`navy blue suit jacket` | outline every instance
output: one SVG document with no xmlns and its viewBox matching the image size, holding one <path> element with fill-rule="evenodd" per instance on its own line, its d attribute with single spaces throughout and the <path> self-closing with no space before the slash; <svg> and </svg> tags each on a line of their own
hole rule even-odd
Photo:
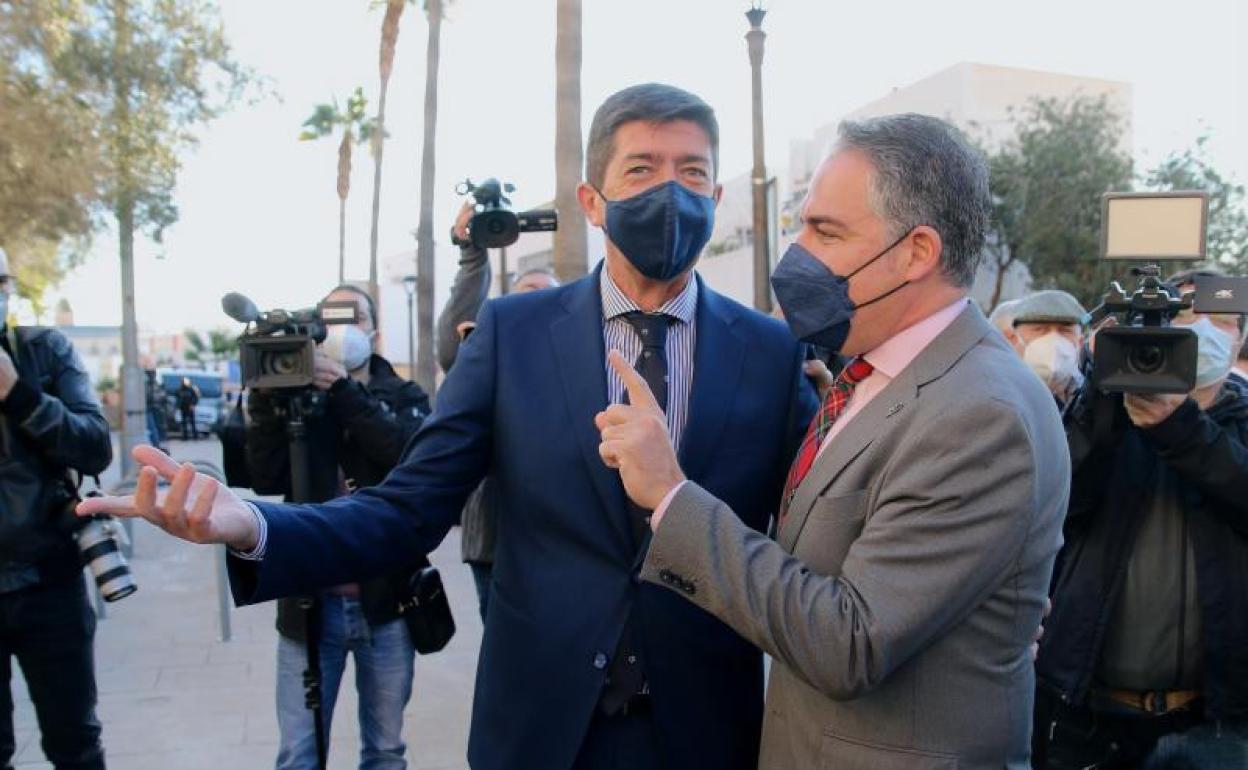
<svg viewBox="0 0 1248 770">
<path fill-rule="evenodd" d="M 268 525 L 267 556 L 259 563 L 231 559 L 232 586 L 238 603 L 258 602 L 392 571 L 410 563 L 411 553 L 433 550 L 458 519 L 464 501 L 488 471 L 496 479 L 501 510 L 492 591 L 478 668 L 469 751 L 474 769 L 571 767 L 603 689 L 606 659 L 613 653 L 631 606 L 638 602 L 640 631 L 665 768 L 755 768 L 763 703 L 761 654 L 732 630 L 682 597 L 636 579 L 637 552 L 619 474 L 602 464 L 593 417 L 607 402 L 602 312 L 597 272 L 562 288 L 503 298 L 487 303 L 438 395 L 435 411 L 412 441 L 403 461 L 381 485 L 323 505 L 259 504 Z M 746 308 L 699 285 L 693 386 L 680 463 L 687 476 L 727 503 L 748 525 L 763 531 L 777 506 L 789 462 L 816 406 L 815 393 L 801 373 L 802 349 L 783 324 Z"/>
</svg>

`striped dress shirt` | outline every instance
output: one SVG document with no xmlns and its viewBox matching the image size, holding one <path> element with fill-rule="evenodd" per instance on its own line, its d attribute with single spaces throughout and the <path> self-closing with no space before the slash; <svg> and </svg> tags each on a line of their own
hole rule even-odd
<svg viewBox="0 0 1248 770">
<path fill-rule="evenodd" d="M 665 350 L 668 367 L 668 388 L 667 423 L 674 447 L 679 451 L 687 419 L 692 384 L 698 290 L 696 277 L 691 275 L 686 287 L 676 296 L 655 311 L 672 317 L 666 340 Z M 641 309 L 614 284 L 604 264 L 600 274 L 600 286 L 604 323 L 605 350 L 617 349 L 629 363 L 635 362 L 644 348 L 640 336 L 623 315 Z M 623 382 L 604 359 L 607 375 L 609 404 L 623 403 L 625 392 Z"/>
</svg>

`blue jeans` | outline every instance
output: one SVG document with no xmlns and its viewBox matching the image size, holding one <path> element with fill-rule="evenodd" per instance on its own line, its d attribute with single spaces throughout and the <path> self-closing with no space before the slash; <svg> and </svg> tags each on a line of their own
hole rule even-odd
<svg viewBox="0 0 1248 770">
<path fill-rule="evenodd" d="M 334 707 L 349 651 L 354 654 L 358 697 L 361 747 L 360 770 L 402 770 L 406 768 L 405 745 L 402 739 L 403 711 L 411 696 L 415 653 L 407 630 L 402 619 L 376 626 L 368 625 L 358 599 L 324 594 L 321 600 L 320 660 L 322 683 L 322 716 L 328 743 Z M 277 671 L 277 714 L 281 738 L 276 770 L 313 770 L 317 765 L 314 725 L 311 712 L 306 708 L 302 680 L 307 663 L 306 649 L 303 643 L 279 636 Z"/>
</svg>

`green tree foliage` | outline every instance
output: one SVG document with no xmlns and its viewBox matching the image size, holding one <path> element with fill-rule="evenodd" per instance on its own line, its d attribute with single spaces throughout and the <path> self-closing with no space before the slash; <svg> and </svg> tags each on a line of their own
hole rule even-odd
<svg viewBox="0 0 1248 770">
<path fill-rule="evenodd" d="M 1124 122 L 1104 97 L 1077 96 L 1065 99 L 1034 99 L 1011 117 L 1016 132 L 989 155 L 990 183 L 994 199 L 994 215 L 987 256 L 997 272 L 992 304 L 999 302 L 1003 275 L 1016 261 L 1028 268 L 1035 288 L 1058 288 L 1070 292 L 1088 307 L 1097 304 L 1112 274 L 1111 269 L 1098 260 L 1101 219 L 1101 195 L 1108 191 L 1129 189 L 1132 172 L 1131 159 L 1118 149 Z"/>
<path fill-rule="evenodd" d="M 1202 136 L 1197 141 L 1195 147 L 1168 155 L 1157 167 L 1149 171 L 1142 180 L 1147 189 L 1160 191 L 1177 190 L 1203 190 L 1209 194 L 1207 245 L 1210 262 L 1230 272 L 1248 275 L 1248 212 L 1245 207 L 1245 187 L 1221 175 L 1210 163 L 1206 152 L 1207 136 Z"/>
<path fill-rule="evenodd" d="M 184 335 L 189 347 L 187 354 L 188 360 L 204 363 L 220 362 L 238 355 L 240 341 L 237 333 L 224 329 L 215 329 L 209 330 L 206 337 L 195 329 L 186 329 Z"/>
<path fill-rule="evenodd" d="M 69 24 L 77 3 L 61 0 L 0 3 L 0 87 L 0 243 L 10 258 L 20 294 L 33 301 L 37 313 L 42 311 L 42 295 L 47 287 L 58 282 L 65 270 L 81 261 L 94 225 L 104 163 L 91 108 L 46 64 L 63 53 L 71 41 Z"/>
</svg>

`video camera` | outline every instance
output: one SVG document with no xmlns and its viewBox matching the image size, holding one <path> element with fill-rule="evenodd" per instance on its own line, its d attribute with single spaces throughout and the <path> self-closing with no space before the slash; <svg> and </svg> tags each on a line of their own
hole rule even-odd
<svg viewBox="0 0 1248 770">
<path fill-rule="evenodd" d="M 1112 282 L 1101 304 L 1087 315 L 1093 327 L 1112 314 L 1119 324 L 1097 331 L 1091 382 L 1103 392 L 1152 393 L 1188 393 L 1195 385 L 1197 361 L 1197 336 L 1189 329 L 1170 325 L 1181 311 L 1191 309 L 1203 313 L 1248 313 L 1248 279 L 1196 276 L 1195 291 L 1181 294 L 1177 287 L 1165 284 L 1160 277 L 1160 268 L 1153 260 L 1201 261 L 1206 255 L 1207 194 L 1200 192 L 1175 192 L 1167 193 L 1108 193 L 1103 196 L 1102 259 L 1148 261 L 1143 267 L 1132 267 L 1131 274 L 1140 280 L 1129 294 L 1118 281 Z"/>
<path fill-rule="evenodd" d="M 251 300 L 240 294 L 232 292 L 222 297 L 222 307 L 225 313 L 235 320 L 248 325 L 240 341 L 241 376 L 243 386 L 249 388 L 288 390 L 304 388 L 313 382 L 316 345 L 324 341 L 330 325 L 358 323 L 358 305 L 351 301 L 323 302 L 315 307 L 293 311 L 277 310 L 261 312 Z"/>
<path fill-rule="evenodd" d="M 557 229 L 557 211 L 553 209 L 537 209 L 519 212 L 512 211 L 510 199 L 504 196 L 514 191 L 514 185 L 490 178 L 476 186 L 469 178 L 455 187 L 458 195 L 471 195 L 475 201 L 477 210 L 469 224 L 470 237 L 474 245 L 483 249 L 507 247 L 516 241 L 522 232 L 553 231 Z"/>
</svg>

